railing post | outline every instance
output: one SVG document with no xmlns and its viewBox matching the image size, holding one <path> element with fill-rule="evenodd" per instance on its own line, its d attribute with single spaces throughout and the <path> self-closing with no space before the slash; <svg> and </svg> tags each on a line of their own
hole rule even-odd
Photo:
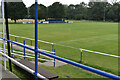
<svg viewBox="0 0 120 80">
<path fill-rule="evenodd" d="M 13 47 L 11 42 L 11 47 L 12 59 L 13 57 Z"/>
<path fill-rule="evenodd" d="M 82 62 L 82 49 L 80 49 L 81 55 L 80 62 Z"/>
<path fill-rule="evenodd" d="M 2 0 L 2 13 L 3 25 L 3 44 L 4 50 L 4 54 L 6 54 L 5 49 L 6 49 L 5 46 L 5 39 L 4 41 L 5 37 L 5 27 L 4 14 L 4 0 Z M 6 57 L 4 57 L 4 70 L 6 70 Z"/>
<path fill-rule="evenodd" d="M 17 37 L 15 35 L 15 40 L 17 43 Z"/>
<path fill-rule="evenodd" d="M 52 43 L 52 52 L 54 52 L 54 43 Z"/>
<path fill-rule="evenodd" d="M 24 60 L 26 58 L 25 55 L 25 47 L 24 48 Z M 25 39 L 23 42 L 25 46 L 25 44 Z"/>
<path fill-rule="evenodd" d="M 38 49 L 40 49 L 40 45 L 38 45 Z"/>
<path fill-rule="evenodd" d="M 37 22 L 38 18 L 38 0 L 35 0 L 35 80 L 37 80 L 38 67 L 38 62 L 37 57 L 38 51 L 37 53 L 38 47 L 37 49 L 38 45 L 37 47 L 38 43 L 38 20 Z"/>
<path fill-rule="evenodd" d="M 32 45 L 32 39 L 31 41 L 31 47 Z"/>
<path fill-rule="evenodd" d="M 54 68 L 55 66 L 55 57 L 54 59 Z M 55 54 L 55 48 L 54 50 L 54 56 Z"/>
</svg>

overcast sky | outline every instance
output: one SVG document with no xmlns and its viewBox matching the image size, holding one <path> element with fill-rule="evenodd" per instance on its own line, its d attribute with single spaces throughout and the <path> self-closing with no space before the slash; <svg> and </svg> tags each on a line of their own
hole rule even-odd
<svg viewBox="0 0 120 80">
<path fill-rule="evenodd" d="M 78 4 L 83 1 L 87 3 L 88 2 L 90 1 L 88 0 L 38 0 L 38 2 L 45 5 L 46 6 L 48 6 L 55 2 L 60 2 L 64 4 L 69 4 L 67 5 L 72 4 Z M 23 0 L 23 1 L 26 5 L 27 7 L 34 3 L 34 0 Z"/>
<path fill-rule="evenodd" d="M 61 2 L 63 4 L 68 4 L 66 5 L 73 4 L 80 4 L 78 3 L 83 2 L 88 3 L 90 1 L 88 0 L 38 0 L 39 5 L 40 3 L 46 5 L 44 6 L 48 6 L 55 2 Z M 25 2 L 26 7 L 28 7 L 32 5 L 35 1 L 36 0 L 23 0 L 24 4 Z M 113 0 L 108 0 L 106 1 L 111 2 Z M 120 1 L 120 0 L 118 0 L 116 1 Z M 0 0 L 1 1 L 3 0 Z M 18 0 L 16 0 L 16 1 L 17 1 Z"/>
<path fill-rule="evenodd" d="M 61 2 L 61 3 L 69 5 L 70 4 L 79 4 L 79 3 L 84 1 L 86 4 L 87 2 L 88 4 L 89 0 L 38 0 L 38 2 L 45 5 L 46 6 L 48 6 L 55 2 Z M 23 1 L 26 5 L 27 7 L 33 4 L 35 0 L 23 0 Z M 107 0 L 110 2 L 112 0 Z"/>
</svg>

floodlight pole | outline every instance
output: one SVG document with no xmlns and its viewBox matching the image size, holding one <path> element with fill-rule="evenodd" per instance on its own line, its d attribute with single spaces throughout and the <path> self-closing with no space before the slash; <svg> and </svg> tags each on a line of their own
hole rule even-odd
<svg viewBox="0 0 120 80">
<path fill-rule="evenodd" d="M 8 21 L 8 17 L 7 6 L 7 2 L 4 2 L 5 10 L 5 16 L 6 28 L 6 32 L 7 38 L 9 41 L 9 32 Z M 7 41 L 8 52 L 8 56 L 11 57 L 10 47 L 10 43 L 11 42 Z M 9 60 L 9 68 L 12 73 L 12 66 L 10 58 Z"/>
<path fill-rule="evenodd" d="M 6 54 L 5 49 L 5 39 L 4 41 L 5 37 L 5 29 L 4 16 L 4 0 L 2 0 L 2 13 L 3 25 L 3 44 L 4 50 L 4 54 Z M 6 70 L 6 58 L 4 56 L 4 70 Z"/>
<path fill-rule="evenodd" d="M 38 67 L 38 62 L 37 57 L 38 51 L 37 53 L 38 48 L 37 44 L 39 43 L 37 43 L 38 39 L 38 20 L 37 22 L 38 18 L 38 0 L 35 0 L 35 80 L 37 80 Z"/>
</svg>

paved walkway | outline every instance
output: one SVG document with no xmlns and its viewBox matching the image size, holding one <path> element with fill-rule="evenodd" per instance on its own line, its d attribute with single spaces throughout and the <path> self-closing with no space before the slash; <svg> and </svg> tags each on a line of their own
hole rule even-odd
<svg viewBox="0 0 120 80">
<path fill-rule="evenodd" d="M 47 62 L 43 62 L 45 63 L 38 62 L 38 65 L 45 66 L 54 66 L 54 62 L 53 61 L 49 61 Z M 68 64 L 57 60 L 55 62 L 55 67 L 61 66 L 66 64 Z M 35 63 L 34 61 L 30 61 L 30 62 Z"/>
</svg>

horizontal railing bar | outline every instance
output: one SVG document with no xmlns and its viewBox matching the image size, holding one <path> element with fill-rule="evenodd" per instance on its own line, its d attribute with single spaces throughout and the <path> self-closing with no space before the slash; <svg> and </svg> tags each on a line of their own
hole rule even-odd
<svg viewBox="0 0 120 80">
<path fill-rule="evenodd" d="M 21 57 L 32 58 L 34 59 L 35 57 L 34 55 L 26 53 L 27 54 L 27 56 L 23 56 L 23 55 L 21 55 L 21 54 L 25 54 L 23 52 L 13 51 L 13 53 L 10 53 Z M 50 61 L 51 60 L 43 59 L 43 58 L 38 58 L 38 60 Z M 0 50 L 1 52 L 3 52 L 3 50 Z M 20 53 L 20 54 L 16 54 L 16 53 Z M 7 49 L 6 52 L 7 52 Z M 28 55 L 29 55 L 29 56 Z M 30 56 L 31 55 L 31 56 Z M 38 55 L 39 56 L 39 55 Z"/>
<path fill-rule="evenodd" d="M 34 59 L 35 57 L 28 56 L 18 55 L 20 54 L 10 53 L 15 55 L 18 56 L 23 57 L 30 58 Z M 43 58 L 38 58 L 38 60 L 50 61 L 51 60 L 41 59 Z"/>
</svg>

